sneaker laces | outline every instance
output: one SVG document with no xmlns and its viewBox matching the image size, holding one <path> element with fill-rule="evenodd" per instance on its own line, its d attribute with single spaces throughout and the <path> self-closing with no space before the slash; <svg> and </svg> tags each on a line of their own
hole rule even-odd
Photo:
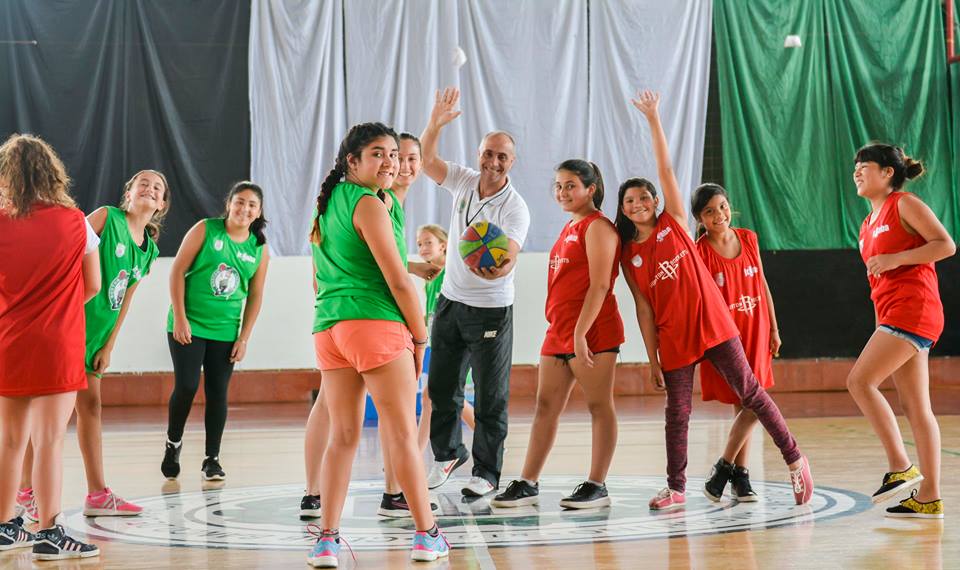
<svg viewBox="0 0 960 570">
<path fill-rule="evenodd" d="M 656 496 L 656 498 L 661 499 L 663 499 L 671 497 L 671 496 L 674 491 L 669 488 L 670 487 L 664 487 L 666 488 L 661 489 Z"/>
<path fill-rule="evenodd" d="M 318 541 L 325 537 L 331 537 L 334 535 L 324 534 L 324 530 L 321 526 L 314 523 L 309 523 L 306 528 L 309 534 L 318 539 Z M 357 561 L 355 554 L 347 540 L 338 533 L 334 539 L 338 542 L 342 542 L 347 548 L 355 562 Z"/>
<path fill-rule="evenodd" d="M 790 472 L 791 481 L 793 488 L 794 493 L 804 493 L 804 484 L 802 474 L 803 466 L 802 466 L 794 471 Z"/>
</svg>

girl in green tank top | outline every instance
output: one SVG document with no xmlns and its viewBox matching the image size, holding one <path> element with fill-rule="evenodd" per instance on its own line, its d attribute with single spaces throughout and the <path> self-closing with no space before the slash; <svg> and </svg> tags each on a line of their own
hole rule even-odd
<svg viewBox="0 0 960 570">
<path fill-rule="evenodd" d="M 446 250 L 448 242 L 448 234 L 441 226 L 429 224 L 417 228 L 417 239 L 418 253 L 427 263 L 440 268 L 439 274 L 433 280 L 425 282 L 425 319 L 428 329 L 428 336 L 432 328 L 433 320 L 445 273 Z M 421 390 L 421 415 L 418 427 L 418 442 L 421 452 L 425 450 L 429 441 L 432 406 L 425 380 Z M 461 417 L 472 431 L 475 427 L 475 413 L 472 404 L 464 399 Z M 467 384 L 473 383 L 468 369 Z"/>
<path fill-rule="evenodd" d="M 323 370 L 324 397 L 327 410 L 359 410 L 368 387 L 379 410 L 381 430 L 412 432 L 415 424 L 414 398 L 426 340 L 426 329 L 416 292 L 407 274 L 406 260 L 399 255 L 406 249 L 402 233 L 402 205 L 391 189 L 399 168 L 397 134 L 380 122 L 355 125 L 341 143 L 335 166 L 321 185 L 311 236 L 317 290 L 314 329 L 316 343 L 331 343 L 345 353 L 350 353 L 350 338 L 340 338 L 327 331 L 346 321 L 378 320 L 404 323 L 411 334 L 415 348 L 414 355 L 400 354 L 389 362 L 364 372 L 350 368 L 331 368 Z M 349 443 L 350 438 L 339 436 L 355 428 L 353 414 L 330 414 L 329 427 L 334 436 L 329 437 L 323 486 L 322 535 L 307 560 L 312 564 L 336 558 L 340 545 L 338 532 L 341 512 L 327 505 L 343 505 L 356 446 Z M 446 556 L 446 548 L 431 511 L 424 472 L 413 441 L 402 442 L 387 436 L 391 457 L 404 459 L 391 462 L 397 467 L 396 477 L 404 489 L 416 529 L 413 556 L 423 556 L 425 552 Z M 308 422 L 307 442 L 317 442 L 325 422 Z M 409 406 L 387 405 L 387 402 L 410 402 Z M 307 457 L 308 470 L 315 459 Z"/>
<path fill-rule="evenodd" d="M 109 489 L 105 480 L 102 449 L 101 394 L 101 376 L 109 366 L 119 332 L 139 282 L 148 274 L 158 254 L 156 242 L 162 220 L 169 208 L 169 187 L 162 173 L 152 170 L 141 170 L 126 182 L 120 207 L 105 206 L 97 209 L 86 218 L 100 238 L 99 254 L 102 285 L 98 294 L 85 304 L 86 338 L 85 364 L 88 384 L 87 389 L 77 393 L 77 435 L 85 468 L 88 490 L 83 513 L 88 516 L 129 516 L 141 514 L 141 507 L 127 502 Z M 33 454 L 29 452 L 23 466 L 21 489 L 32 488 Z"/>
<path fill-rule="evenodd" d="M 179 459 L 183 430 L 197 389 L 201 368 L 204 373 L 207 400 L 205 413 L 206 437 L 206 456 L 202 468 L 206 480 L 221 480 L 225 478 L 218 455 L 227 412 L 227 389 L 234 365 L 243 359 L 261 307 L 269 257 L 264 230 L 266 220 L 263 215 L 263 191 L 255 184 L 245 181 L 234 184 L 228 195 L 225 216 L 201 220 L 186 234 L 171 269 L 171 303 L 167 321 L 168 343 L 174 364 L 175 384 L 169 408 L 168 439 L 161 470 L 168 479 L 176 478 L 180 472 Z"/>
</svg>

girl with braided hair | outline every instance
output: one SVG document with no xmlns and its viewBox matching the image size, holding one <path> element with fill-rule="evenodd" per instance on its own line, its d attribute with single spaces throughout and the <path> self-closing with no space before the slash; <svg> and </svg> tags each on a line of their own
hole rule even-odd
<svg viewBox="0 0 960 570">
<path fill-rule="evenodd" d="M 338 529 L 361 431 L 365 396 L 368 390 L 376 404 L 395 473 L 407 500 L 416 528 L 411 559 L 429 561 L 448 555 L 450 547 L 436 525 L 430 506 L 425 474 L 416 441 L 415 395 L 426 343 L 426 328 L 417 294 L 400 253 L 401 246 L 389 213 L 394 205 L 392 196 L 384 190 L 392 187 L 399 169 L 398 137 L 392 129 L 380 123 L 362 123 L 350 129 L 340 146 L 334 167 L 322 183 L 310 236 L 317 289 L 313 332 L 318 367 L 323 373 L 325 402 L 330 416 L 330 434 L 321 468 L 322 523 L 318 540 L 307 560 L 314 567 L 336 567 L 341 544 Z"/>
</svg>

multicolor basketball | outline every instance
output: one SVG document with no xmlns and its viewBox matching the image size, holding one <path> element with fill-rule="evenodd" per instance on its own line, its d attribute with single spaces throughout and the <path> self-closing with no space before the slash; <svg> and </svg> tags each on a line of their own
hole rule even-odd
<svg viewBox="0 0 960 570">
<path fill-rule="evenodd" d="M 460 237 L 459 248 L 460 255 L 468 267 L 479 269 L 500 266 L 508 251 L 508 238 L 497 225 L 484 221 L 472 223 Z"/>
</svg>

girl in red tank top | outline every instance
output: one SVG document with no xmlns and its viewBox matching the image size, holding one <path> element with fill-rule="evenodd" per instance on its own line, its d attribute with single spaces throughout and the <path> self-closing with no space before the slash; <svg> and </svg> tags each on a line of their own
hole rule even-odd
<svg viewBox="0 0 960 570">
<path fill-rule="evenodd" d="M 556 436 L 560 415 L 564 409 L 575 381 L 581 385 L 589 404 L 594 436 L 590 470 L 587 480 L 559 502 L 562 507 L 575 509 L 605 507 L 611 503 L 604 483 L 613 455 L 617 439 L 617 423 L 613 400 L 616 358 L 624 338 L 623 324 L 612 290 L 618 273 L 617 256 L 619 241 L 615 227 L 601 212 L 604 190 L 602 177 L 597 166 L 588 161 L 572 159 L 563 162 L 557 167 L 554 188 L 556 201 L 571 217 L 551 250 L 548 271 L 548 288 L 545 312 L 549 326 L 542 346 L 538 382 L 537 404 L 521 479 L 512 481 L 504 492 L 496 496 L 490 504 L 501 508 L 536 504 L 538 500 L 538 480 Z"/>
<path fill-rule="evenodd" d="M 703 232 L 696 243 L 699 254 L 719 289 L 739 332 L 749 364 L 761 387 L 766 389 L 773 385 L 772 358 L 781 345 L 772 298 L 764 273 L 760 257 L 756 234 L 746 228 L 730 228 L 731 210 L 726 191 L 720 185 L 707 183 L 695 189 L 691 202 L 691 211 Z M 753 413 L 742 408 L 740 400 L 713 365 L 705 360 L 700 369 L 702 400 L 715 400 L 734 405 L 735 420 L 720 465 L 707 485 L 715 494 L 724 487 L 728 477 L 738 501 L 754 501 L 758 499 L 750 484 L 747 463 L 750 435 L 757 421 Z"/>
<path fill-rule="evenodd" d="M 906 181 L 923 174 L 922 164 L 907 157 L 899 147 L 883 144 L 869 144 L 858 151 L 855 160 L 854 180 L 858 194 L 870 202 L 872 211 L 862 223 L 858 247 L 865 263 L 875 309 L 876 330 L 868 341 L 847 379 L 847 386 L 859 407 L 874 428 L 887 454 L 888 470 L 873 498 L 877 504 L 919 485 L 910 497 L 887 509 L 887 516 L 927 518 L 943 518 L 940 488 L 940 431 L 930 403 L 928 357 L 930 348 L 938 339 L 945 326 L 934 263 L 953 255 L 956 249 L 953 240 L 932 211 L 915 195 L 900 191 Z M 880 383 L 895 374 L 895 385 L 913 432 L 922 471 L 912 464 L 906 451 L 893 411 L 879 390 Z"/>
<path fill-rule="evenodd" d="M 625 277 L 635 299 L 637 316 L 650 362 L 651 376 L 658 388 L 667 390 L 666 429 L 668 486 L 650 501 L 650 508 L 658 510 L 685 506 L 685 470 L 687 462 L 687 429 L 691 407 L 694 367 L 702 358 L 710 361 L 740 400 L 743 407 L 754 413 L 774 440 L 787 464 L 797 504 L 804 504 L 812 498 L 813 483 L 808 461 L 800 452 L 777 406 L 760 386 L 747 361 L 739 335 L 726 303 L 687 232 L 687 217 L 673 170 L 658 110 L 659 95 L 646 91 L 632 102 L 645 116 L 650 126 L 659 177 L 664 189 L 664 212 L 657 216 L 659 201 L 654 185 L 646 179 L 630 178 L 620 185 L 616 226 L 623 244 L 621 262 Z M 723 488 L 706 487 L 705 494 L 714 501 L 720 500 Z M 729 474 L 719 462 L 713 467 L 725 487 Z"/>
<path fill-rule="evenodd" d="M 29 135 L 12 135 L 0 148 L 0 265 L 0 430 L 11 445 L 0 446 L 0 544 L 4 549 L 35 545 L 33 550 L 51 559 L 97 555 L 98 548 L 69 538 L 54 521 L 60 510 L 63 436 L 74 407 L 77 391 L 86 387 L 84 363 L 85 341 L 84 303 L 95 295 L 100 286 L 98 239 L 67 192 L 69 180 L 62 162 L 46 142 Z M 22 529 L 23 519 L 15 516 L 17 486 L 27 445 L 32 440 L 37 463 L 46 466 L 33 481 L 40 529 L 35 537 Z"/>
</svg>

